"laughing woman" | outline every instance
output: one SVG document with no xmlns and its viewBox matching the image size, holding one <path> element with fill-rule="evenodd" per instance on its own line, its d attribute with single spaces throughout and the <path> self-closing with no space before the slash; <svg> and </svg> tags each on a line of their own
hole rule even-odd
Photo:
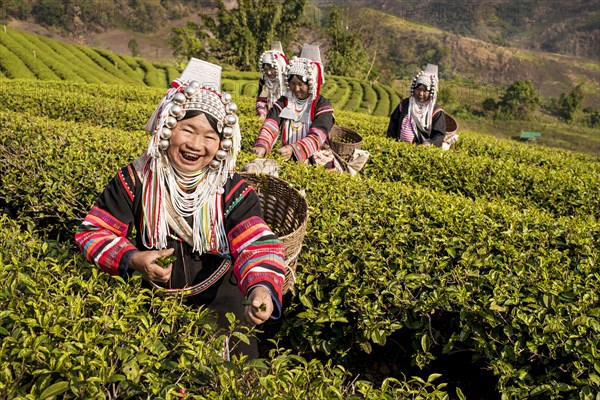
<svg viewBox="0 0 600 400">
<path fill-rule="evenodd" d="M 253 190 L 234 170 L 241 139 L 235 105 L 229 94 L 220 92 L 220 67 L 192 58 L 181 78 L 176 79 L 145 127 L 152 134 L 147 151 L 130 164 L 120 169 L 99 197 L 76 233 L 75 239 L 87 259 L 109 274 L 126 277 L 136 271 L 143 276 L 145 284 L 164 293 L 183 294 L 191 304 L 204 305 L 216 313 L 220 326 L 227 326 L 226 312 L 232 312 L 254 326 L 281 315 L 284 278 L 283 246 L 262 218 L 259 198 Z M 250 357 L 258 356 L 257 343 L 253 340 L 250 346 L 238 348 Z M 128 238 L 135 227 L 136 234 L 134 243 Z M 163 258 L 175 256 L 162 267 Z"/>
</svg>

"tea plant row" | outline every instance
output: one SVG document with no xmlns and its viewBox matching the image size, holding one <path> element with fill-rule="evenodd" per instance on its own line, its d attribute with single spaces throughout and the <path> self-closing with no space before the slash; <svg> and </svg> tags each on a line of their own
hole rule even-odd
<svg viewBox="0 0 600 400">
<path fill-rule="evenodd" d="M 0 278 L 3 283 L 0 294 L 3 306 L 0 312 L 0 364 L 0 395 L 4 398 L 40 398 L 133 399 L 149 396 L 156 399 L 175 399 L 183 397 L 198 399 L 261 398 L 303 398 L 309 390 L 314 399 L 379 399 L 383 397 L 401 399 L 419 395 L 427 399 L 443 399 L 446 394 L 437 374 L 426 379 L 414 378 L 405 382 L 390 378 L 378 387 L 368 381 L 355 379 L 343 366 L 304 358 L 280 347 L 275 347 L 268 358 L 249 362 L 237 357 L 225 362 L 222 356 L 223 340 L 247 337 L 256 334 L 243 328 L 231 318 L 231 331 L 220 332 L 206 309 L 188 307 L 179 297 L 163 298 L 141 287 L 139 275 L 128 282 L 118 278 L 111 278 L 88 266 L 81 256 L 73 253 L 71 243 L 48 240 L 39 236 L 34 226 L 26 226 L 0 214 Z"/>
<path fill-rule="evenodd" d="M 171 81 L 180 75 L 181 70 L 175 66 L 151 63 L 141 58 L 124 55 L 118 55 L 111 51 L 64 43 L 42 36 L 9 28 L 0 30 L 0 49 L 2 53 L 0 60 L 0 71 L 5 78 L 14 79 L 31 79 L 123 85 L 147 86 L 166 89 Z M 337 109 L 347 109 L 351 111 L 379 115 L 389 115 L 391 108 L 398 104 L 399 98 L 394 89 L 349 78 L 328 76 L 323 89 Z M 241 95 L 253 97 L 257 95 L 259 75 L 257 72 L 247 72 L 225 71 L 223 75 L 223 87 L 234 95 Z"/>
</svg>

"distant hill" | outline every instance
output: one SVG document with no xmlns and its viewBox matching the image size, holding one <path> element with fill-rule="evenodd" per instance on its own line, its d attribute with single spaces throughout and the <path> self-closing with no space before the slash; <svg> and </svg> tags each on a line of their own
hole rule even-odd
<svg viewBox="0 0 600 400">
<path fill-rule="evenodd" d="M 347 6 L 352 8 L 367 7 L 394 15 L 411 21 L 429 25 L 455 34 L 471 37 L 496 44 L 555 53 L 598 60 L 600 56 L 600 0 L 577 0 L 567 1 L 545 0 L 527 0 L 523 1 L 503 0 L 470 1 L 436 0 L 407 1 L 403 0 L 314 0 L 318 4 L 324 6 L 334 4 L 342 7 Z"/>
<path fill-rule="evenodd" d="M 584 82 L 587 102 L 591 105 L 600 105 L 600 63 L 592 60 L 518 48 L 501 46 L 480 40 L 447 32 L 434 27 L 413 23 L 389 14 L 367 8 L 348 10 L 348 19 L 353 21 L 352 29 L 365 38 L 371 52 L 379 55 L 380 61 L 383 65 L 398 65 L 408 58 L 416 58 L 423 52 L 431 52 L 431 48 L 439 51 L 439 63 L 443 76 L 467 78 L 496 85 L 507 85 L 519 79 L 528 79 L 543 96 L 559 96 L 561 92 L 568 93 L 578 84 Z M 406 77 L 415 71 L 404 71 Z"/>
</svg>

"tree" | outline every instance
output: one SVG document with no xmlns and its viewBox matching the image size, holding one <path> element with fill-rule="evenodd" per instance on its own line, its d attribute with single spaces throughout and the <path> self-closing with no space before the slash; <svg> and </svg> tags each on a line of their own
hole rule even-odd
<svg viewBox="0 0 600 400">
<path fill-rule="evenodd" d="M 58 2 L 54 0 L 40 0 L 33 6 L 33 12 L 35 16 L 36 22 L 50 26 L 59 26 L 63 25 L 65 12 L 64 6 L 62 2 Z"/>
<path fill-rule="evenodd" d="M 338 8 L 332 6 L 330 16 L 330 25 L 328 32 L 332 40 L 332 44 L 327 53 L 328 64 L 327 69 L 330 74 L 352 77 L 365 78 L 365 74 L 369 69 L 369 58 L 366 52 L 363 48 L 359 37 L 348 31 L 342 24 Z"/>
<path fill-rule="evenodd" d="M 276 32 L 277 36 L 281 42 L 284 49 L 288 47 L 291 41 L 291 39 L 295 37 L 298 30 L 304 21 L 304 11 L 306 3 L 306 0 L 297 0 L 293 1 L 283 1 L 281 20 Z"/>
<path fill-rule="evenodd" d="M 536 110 L 540 102 L 539 95 L 528 80 L 517 80 L 507 88 L 500 101 L 497 116 L 501 119 L 528 119 L 532 113 Z"/>
<path fill-rule="evenodd" d="M 188 22 L 185 26 L 172 29 L 173 35 L 169 41 L 170 44 L 173 48 L 173 54 L 185 60 L 191 59 L 191 57 L 201 58 L 206 58 L 207 53 L 205 47 L 204 41 L 207 37 L 207 35 L 199 25 L 193 22 Z"/>
<path fill-rule="evenodd" d="M 130 39 L 128 43 L 128 47 L 131 52 L 131 54 L 134 58 L 135 57 L 139 55 L 139 45 L 136 39 L 132 38 L 133 39 Z"/>
<path fill-rule="evenodd" d="M 563 119 L 568 122 L 572 122 L 577 114 L 581 109 L 583 105 L 584 94 L 582 89 L 583 84 L 578 84 L 569 94 L 561 93 L 557 105 L 557 112 L 559 116 Z"/>
<path fill-rule="evenodd" d="M 204 55 L 210 54 L 212 58 L 225 64 L 229 64 L 241 70 L 256 70 L 258 60 L 261 54 L 270 47 L 272 41 L 277 39 L 286 44 L 301 21 L 305 0 L 295 0 L 283 2 L 276 0 L 237 0 L 237 7 L 227 10 L 223 0 L 217 0 L 217 12 L 215 17 L 203 14 L 198 14 L 202 19 L 202 25 L 188 25 L 185 29 L 173 30 L 174 36 L 171 41 L 174 48 L 174 54 L 183 57 L 189 57 L 192 53 L 199 57 L 200 50 Z"/>
</svg>

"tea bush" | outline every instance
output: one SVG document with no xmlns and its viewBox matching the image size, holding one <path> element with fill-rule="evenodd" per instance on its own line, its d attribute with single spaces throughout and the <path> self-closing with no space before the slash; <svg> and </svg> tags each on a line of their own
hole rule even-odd
<svg viewBox="0 0 600 400">
<path fill-rule="evenodd" d="M 353 379 L 342 366 L 303 358 L 276 346 L 267 359 L 247 361 L 245 357 L 234 356 L 230 361 L 225 361 L 221 354 L 224 339 L 228 337 L 246 338 L 255 333 L 241 328 L 231 315 L 230 331 L 218 331 L 213 318 L 206 309 L 188 306 L 180 298 L 155 296 L 153 292 L 142 288 L 140 276 L 134 276 L 130 282 L 109 276 L 89 267 L 80 254 L 74 255 L 70 243 L 43 240 L 32 225 L 27 228 L 0 214 L 0 278 L 3 284 L 0 288 L 0 300 L 3 306 L 0 312 L 0 398 L 44 399 L 59 396 L 64 399 L 136 399 L 144 397 L 168 399 L 295 398 L 304 398 L 308 392 L 315 399 L 402 399 L 419 395 L 425 399 L 443 399 L 448 397 L 443 390 L 445 384 L 434 382 L 439 376 L 432 375 L 428 380 L 416 379 L 405 382 L 389 379 L 379 388 L 367 381 Z"/>
<path fill-rule="evenodd" d="M 72 397 L 135 397 L 145 392 L 159 398 L 174 398 L 182 387 L 197 398 L 272 397 L 288 393 L 290 397 L 341 398 L 447 398 L 445 376 L 400 378 L 394 375 L 380 384 L 353 380 L 349 362 L 402 338 L 409 345 L 396 349 L 425 371 L 436 361 L 458 352 L 468 352 L 494 374 L 496 389 L 505 398 L 590 398 L 600 390 L 598 338 L 600 331 L 598 297 L 600 231 L 597 178 L 600 173 L 597 158 L 547 149 L 527 147 L 467 132 L 455 152 L 411 146 L 386 139 L 387 118 L 335 110 L 338 123 L 359 132 L 372 157 L 359 175 L 335 174 L 307 164 L 281 163 L 280 176 L 306 193 L 311 218 L 297 268 L 297 283 L 276 340 L 292 337 L 293 348 L 275 346 L 267 359 L 250 363 L 237 360 L 226 364 L 217 356 L 221 336 L 204 323 L 205 313 L 140 289 L 139 277 L 128 283 L 100 274 L 70 246 L 72 232 L 115 171 L 145 150 L 148 137 L 142 128 L 164 90 L 135 87 L 17 81 L 2 81 L 0 99 L 5 106 L 0 115 L 0 206 L 20 224 L 3 217 L 2 282 L 8 312 L 1 312 L 2 364 L 10 366 L 1 371 L 0 389 L 33 399 L 51 391 Z M 239 166 L 253 158 L 249 150 L 261 125 L 254 113 L 254 98 L 236 97 L 244 139 Z M 176 343 L 173 332 L 186 339 Z"/>
</svg>

